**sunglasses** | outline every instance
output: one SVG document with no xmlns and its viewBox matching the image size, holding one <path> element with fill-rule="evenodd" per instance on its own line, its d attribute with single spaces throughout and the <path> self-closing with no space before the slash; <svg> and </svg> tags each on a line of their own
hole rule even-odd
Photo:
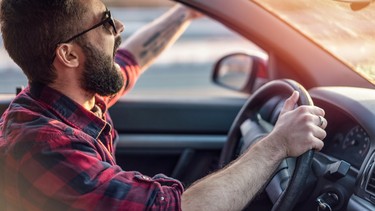
<svg viewBox="0 0 375 211">
<path fill-rule="evenodd" d="M 79 33 L 75 35 L 63 42 L 60 43 L 68 43 L 80 36 L 81 36 L 86 33 L 90 31 L 103 25 L 105 26 L 105 24 L 109 24 L 109 26 L 111 26 L 113 30 L 112 32 L 115 34 L 117 34 L 117 30 L 114 19 L 112 18 L 111 13 L 107 8 L 105 12 L 104 13 L 104 14 L 106 18 L 104 19 L 100 22 L 96 24 L 90 28 Z"/>
</svg>

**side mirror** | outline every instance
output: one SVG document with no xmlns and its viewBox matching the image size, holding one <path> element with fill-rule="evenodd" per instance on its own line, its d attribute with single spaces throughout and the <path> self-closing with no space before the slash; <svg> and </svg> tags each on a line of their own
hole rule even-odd
<svg viewBox="0 0 375 211">
<path fill-rule="evenodd" d="M 214 83 L 216 84 L 233 90 L 251 94 L 255 90 L 261 86 L 268 81 L 267 64 L 267 60 L 259 56 L 252 55 L 241 53 L 236 53 L 225 56 L 218 61 L 215 66 L 212 77 Z"/>
</svg>

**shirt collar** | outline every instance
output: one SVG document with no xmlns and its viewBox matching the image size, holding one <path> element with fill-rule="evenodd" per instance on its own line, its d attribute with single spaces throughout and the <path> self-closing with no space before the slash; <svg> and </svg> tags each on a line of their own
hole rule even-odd
<svg viewBox="0 0 375 211">
<path fill-rule="evenodd" d="M 42 103 L 47 107 L 64 122 L 69 125 L 84 132 L 89 135 L 96 139 L 98 138 L 101 132 L 102 132 L 106 125 L 105 118 L 104 120 L 98 117 L 93 113 L 58 91 L 48 86 L 38 83 L 30 83 L 29 86 L 31 95 L 38 101 Z M 103 116 L 105 116 L 104 114 L 107 110 L 105 103 L 100 97 L 96 97 L 95 103 L 103 112 Z"/>
</svg>

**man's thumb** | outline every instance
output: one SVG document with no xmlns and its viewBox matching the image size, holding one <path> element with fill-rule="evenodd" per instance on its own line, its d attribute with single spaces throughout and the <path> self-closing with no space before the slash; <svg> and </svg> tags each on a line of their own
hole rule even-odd
<svg viewBox="0 0 375 211">
<path fill-rule="evenodd" d="M 282 115 L 284 113 L 290 111 L 294 109 L 297 102 L 299 98 L 299 93 L 298 91 L 294 91 L 290 97 L 286 100 L 281 112 Z"/>
</svg>

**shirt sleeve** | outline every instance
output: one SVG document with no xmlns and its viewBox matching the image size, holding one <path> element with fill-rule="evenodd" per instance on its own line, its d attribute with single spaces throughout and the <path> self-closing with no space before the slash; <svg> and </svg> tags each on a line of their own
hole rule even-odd
<svg viewBox="0 0 375 211">
<path fill-rule="evenodd" d="M 124 79 L 124 85 L 122 89 L 115 95 L 110 97 L 104 97 L 104 100 L 107 104 L 108 108 L 110 107 L 117 102 L 119 98 L 125 94 L 133 88 L 141 73 L 140 68 L 137 62 L 132 54 L 128 51 L 124 49 L 119 49 L 115 57 L 115 62 L 120 66 Z"/>
<path fill-rule="evenodd" d="M 24 206 L 44 210 L 181 210 L 181 197 L 183 190 L 182 184 L 178 181 L 161 174 L 152 178 L 145 176 L 138 172 L 130 171 L 123 171 L 119 166 L 111 164 L 102 160 L 101 156 L 97 151 L 97 147 L 95 142 L 91 142 L 80 138 L 68 136 L 61 134 L 59 137 L 46 135 L 43 137 L 51 137 L 47 142 L 40 142 L 43 146 L 36 144 L 29 146 L 27 151 L 23 150 L 24 154 L 20 165 L 12 169 L 18 172 L 18 188 L 21 194 L 21 202 Z M 18 147 L 25 147 L 20 144 Z M 47 147 L 45 143 L 49 143 Z"/>
</svg>

